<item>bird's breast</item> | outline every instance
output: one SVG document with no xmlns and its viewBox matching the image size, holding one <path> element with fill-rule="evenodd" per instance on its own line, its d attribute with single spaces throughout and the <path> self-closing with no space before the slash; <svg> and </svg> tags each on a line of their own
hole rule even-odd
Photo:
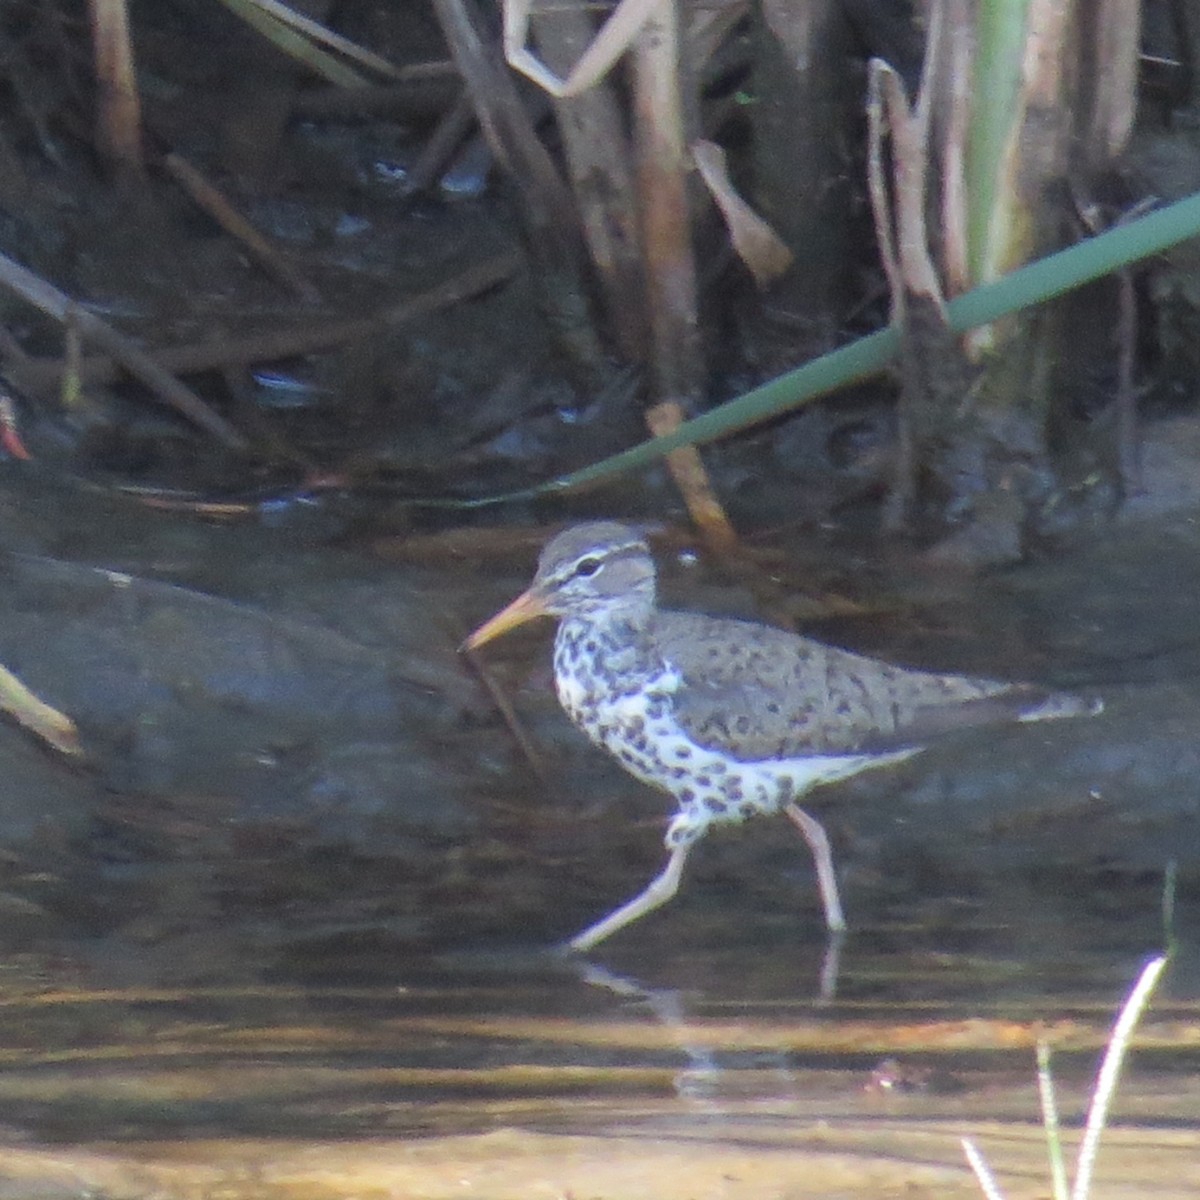
<svg viewBox="0 0 1200 1200">
<path fill-rule="evenodd" d="M 574 723 L 596 744 L 613 755 L 626 770 L 648 784 L 670 791 L 673 780 L 671 768 L 675 746 L 683 744 L 684 738 L 674 719 L 670 695 L 678 680 L 667 673 L 648 687 L 624 693 L 586 691 L 573 683 L 559 689 L 560 700 Z"/>
<path fill-rule="evenodd" d="M 662 751 L 677 728 L 672 711 L 672 698 L 680 683 L 680 676 L 637 642 L 582 623 L 563 622 L 555 646 L 555 681 L 558 698 L 569 717 L 593 742 L 615 756 L 626 769 L 643 781 L 663 788 Z"/>
</svg>

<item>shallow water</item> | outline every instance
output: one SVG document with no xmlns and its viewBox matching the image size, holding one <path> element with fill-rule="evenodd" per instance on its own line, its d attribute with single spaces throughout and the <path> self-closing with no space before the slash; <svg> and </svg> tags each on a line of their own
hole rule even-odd
<svg viewBox="0 0 1200 1200">
<path fill-rule="evenodd" d="M 548 952 L 483 951 L 377 963 L 378 982 L 352 987 L 300 983 L 96 990 L 62 985 L 62 964 L 14 974 L 0 1001 L 0 1086 L 7 1136 L 0 1152 L 0 1195 L 225 1196 L 932 1196 L 979 1194 L 963 1163 L 960 1137 L 974 1138 L 1011 1196 L 1048 1194 L 1033 1061 L 1036 1040 L 1052 1044 L 1069 1160 L 1100 1047 L 1145 953 L 1130 945 L 1018 960 L 995 953 L 995 937 L 983 934 L 976 949 L 938 949 L 926 934 L 909 956 L 847 940 L 835 972 L 820 942 L 673 949 L 657 939 L 621 950 L 620 969 Z M 1194 1131 L 1200 1054 L 1200 1004 L 1192 978 L 1171 974 L 1145 1021 L 1099 1162 L 1097 1195 L 1186 1195 L 1200 1182 L 1200 1141 Z M 1101 931 L 1080 929 L 1081 944 Z"/>
</svg>

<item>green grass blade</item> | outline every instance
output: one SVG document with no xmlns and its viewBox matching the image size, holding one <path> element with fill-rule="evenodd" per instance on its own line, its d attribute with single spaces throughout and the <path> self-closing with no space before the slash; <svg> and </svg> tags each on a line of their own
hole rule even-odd
<svg viewBox="0 0 1200 1200">
<path fill-rule="evenodd" d="M 753 426 L 883 370 L 897 353 L 900 344 L 899 331 L 889 327 L 831 352 L 687 422 L 670 434 L 649 440 L 572 473 L 529 488 L 475 499 L 413 499 L 413 506 L 437 508 L 477 508 L 577 489 L 647 465 L 682 446 L 707 443 Z M 1197 193 L 1018 269 L 1003 278 L 953 299 L 948 306 L 948 323 L 957 334 L 1039 304 L 1200 234 L 1200 197 Z"/>
</svg>

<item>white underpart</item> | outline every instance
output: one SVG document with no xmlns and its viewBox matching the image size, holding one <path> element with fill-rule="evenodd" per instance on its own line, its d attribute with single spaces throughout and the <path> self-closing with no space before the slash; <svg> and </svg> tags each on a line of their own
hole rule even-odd
<svg viewBox="0 0 1200 1200">
<path fill-rule="evenodd" d="M 885 754 L 815 755 L 747 763 L 692 743 L 673 717 L 670 699 L 681 683 L 679 672 L 667 669 L 645 690 L 618 697 L 598 699 L 575 677 L 558 676 L 558 697 L 573 721 L 598 745 L 612 753 L 629 772 L 650 785 L 666 789 L 675 796 L 681 810 L 668 827 L 665 842 L 671 849 L 700 839 L 712 824 L 739 823 L 751 815 L 776 813 L 788 800 L 797 800 L 814 787 L 842 780 L 862 771 L 895 764 L 918 752 L 919 746 Z M 739 778 L 733 799 L 723 786 L 735 772 Z M 639 734 L 649 743 L 649 751 L 639 751 L 634 744 Z M 658 700 L 666 701 L 659 716 L 650 716 Z M 720 802 L 724 811 L 715 812 L 707 800 Z"/>
</svg>

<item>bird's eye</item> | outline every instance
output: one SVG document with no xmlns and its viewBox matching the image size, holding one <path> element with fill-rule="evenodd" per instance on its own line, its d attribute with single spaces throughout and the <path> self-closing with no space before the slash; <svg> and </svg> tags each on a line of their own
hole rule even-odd
<svg viewBox="0 0 1200 1200">
<path fill-rule="evenodd" d="M 596 557 L 587 557 L 582 559 L 577 563 L 573 574 L 577 577 L 591 577 L 601 568 L 601 560 Z"/>
</svg>

